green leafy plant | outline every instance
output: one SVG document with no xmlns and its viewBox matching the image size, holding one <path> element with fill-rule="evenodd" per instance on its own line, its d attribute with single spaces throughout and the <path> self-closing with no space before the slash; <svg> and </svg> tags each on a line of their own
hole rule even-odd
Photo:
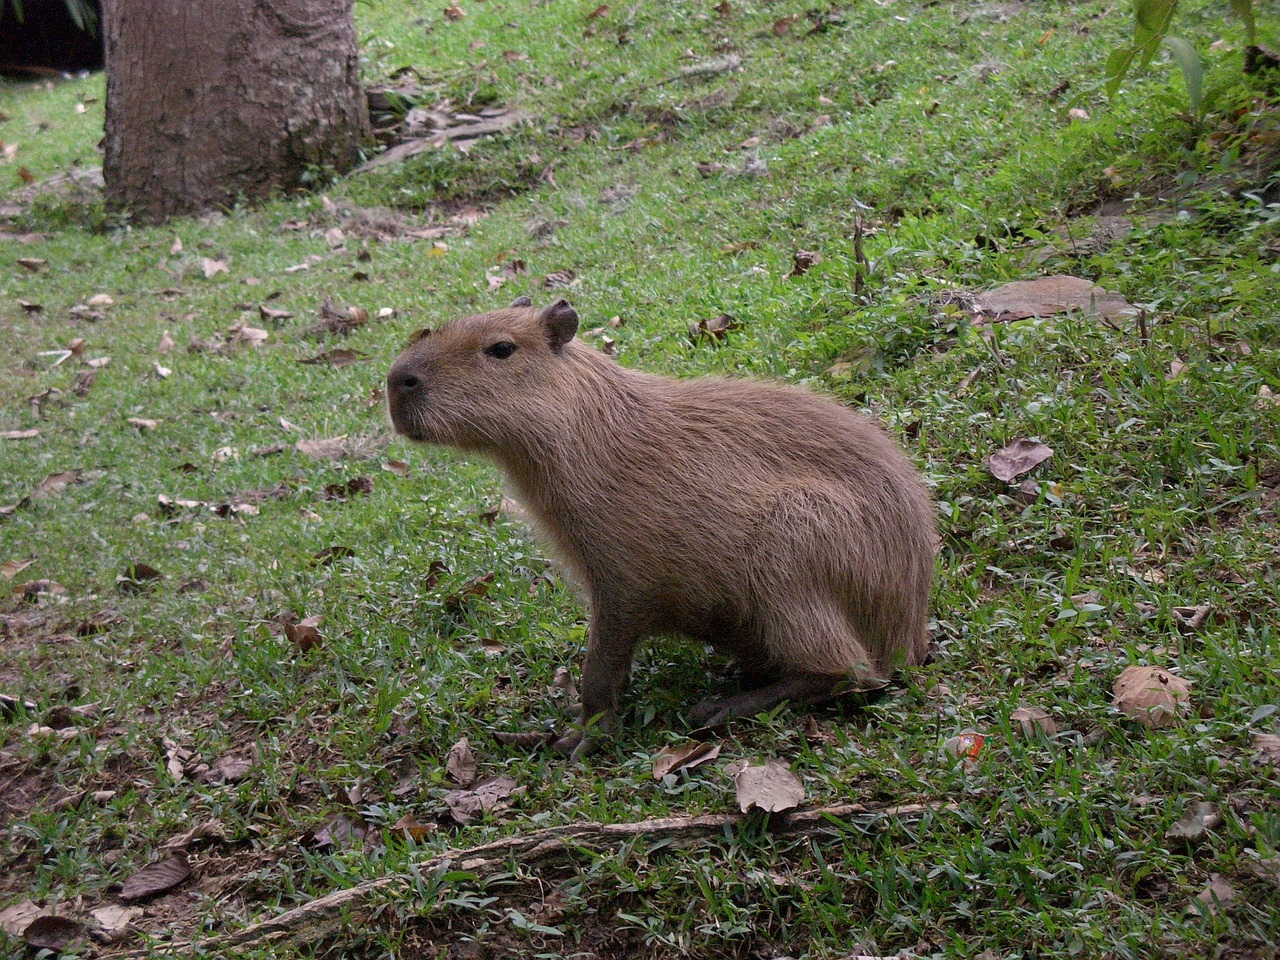
<svg viewBox="0 0 1280 960">
<path fill-rule="evenodd" d="M 1141 68 L 1148 65 L 1162 43 L 1168 47 L 1183 76 L 1192 112 L 1199 116 L 1203 102 L 1203 66 L 1193 46 L 1184 39 L 1168 35 L 1178 0 L 1134 0 L 1134 35 L 1132 44 L 1115 49 L 1108 58 L 1105 70 L 1107 94 L 1113 97 L 1134 64 Z M 1244 25 L 1247 46 L 1256 47 L 1256 28 L 1252 0 L 1228 0 L 1232 10 Z"/>
</svg>

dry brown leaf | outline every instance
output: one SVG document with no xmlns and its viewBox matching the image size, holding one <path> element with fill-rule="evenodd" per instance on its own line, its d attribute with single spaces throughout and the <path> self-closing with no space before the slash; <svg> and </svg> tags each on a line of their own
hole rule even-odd
<svg viewBox="0 0 1280 960">
<path fill-rule="evenodd" d="M 40 907 L 30 900 L 23 900 L 9 906 L 0 911 L 0 930 L 15 938 L 20 938 L 27 927 L 39 917 L 51 915 L 50 909 Z"/>
<path fill-rule="evenodd" d="M 13 579 L 20 572 L 33 564 L 34 560 L 19 561 L 9 560 L 4 563 L 0 568 L 0 575 L 7 579 Z"/>
<path fill-rule="evenodd" d="M 172 256 L 176 256 L 184 250 L 181 238 L 175 235 L 174 239 L 169 249 L 169 254 Z"/>
<path fill-rule="evenodd" d="M 695 767 L 718 757 L 721 749 L 719 742 L 707 742 L 692 741 L 679 745 L 668 745 L 655 756 L 652 772 L 654 780 L 660 780 L 667 774 Z"/>
<path fill-rule="evenodd" d="M 781 37 L 785 35 L 791 27 L 799 18 L 800 14 L 795 14 L 781 18 L 774 22 L 771 27 L 772 34 L 776 37 Z"/>
<path fill-rule="evenodd" d="M 793 256 L 793 268 L 787 277 L 796 277 L 804 275 L 813 266 L 821 262 L 822 258 L 820 254 L 813 251 L 797 250 Z"/>
<path fill-rule="evenodd" d="M 732 14 L 732 8 L 728 0 L 721 0 L 713 9 L 719 17 L 726 18 Z"/>
<path fill-rule="evenodd" d="M 318 830 L 313 835 L 313 843 L 322 850 L 335 848 L 340 849 L 346 848 L 353 839 L 358 840 L 363 837 L 364 831 L 362 826 L 353 824 L 349 819 L 340 813 L 332 817 Z"/>
<path fill-rule="evenodd" d="M 1219 874 L 1215 873 L 1210 876 L 1209 881 L 1205 889 L 1196 897 L 1191 909 L 1201 909 L 1211 916 L 1218 914 L 1232 907 L 1236 899 L 1236 893 L 1234 887 L 1224 878 Z"/>
<path fill-rule="evenodd" d="M 58 597 L 63 597 L 67 596 L 67 590 L 58 582 L 46 579 L 39 579 L 16 585 L 12 588 L 12 594 L 26 600 L 34 600 L 43 605 L 45 598 Z"/>
<path fill-rule="evenodd" d="M 212 784 L 227 783 L 232 783 L 243 779 L 255 766 L 254 761 L 248 758 L 231 755 L 224 755 L 217 758 L 211 766 L 201 777 L 204 782 Z"/>
<path fill-rule="evenodd" d="M 164 576 L 153 567 L 145 563 L 136 562 L 127 565 L 124 569 L 116 578 L 116 586 L 119 591 L 125 593 L 138 593 L 151 586 L 155 586 Z"/>
<path fill-rule="evenodd" d="M 576 273 L 572 270 L 567 269 L 554 272 L 545 276 L 542 282 L 542 286 L 547 289 L 552 288 L 571 285 L 576 278 Z"/>
<path fill-rule="evenodd" d="M 1055 275 L 1031 280 L 1013 282 L 979 295 L 975 301 L 975 310 L 997 321 L 1006 321 L 1038 317 L 1047 317 L 1071 311 L 1108 318 L 1132 315 L 1134 309 L 1121 295 L 1109 292 L 1087 280 L 1067 275 Z"/>
<path fill-rule="evenodd" d="M 50 915 L 42 915 L 31 921 L 22 932 L 22 939 L 30 947 L 36 950 L 48 950 L 56 957 L 70 944 L 87 939 L 87 932 L 81 924 L 67 917 Z"/>
<path fill-rule="evenodd" d="M 202 258 L 202 268 L 204 276 L 209 279 L 220 273 L 229 273 L 229 268 L 226 262 L 221 260 L 209 258 Z"/>
<path fill-rule="evenodd" d="M 397 820 L 391 828 L 393 835 L 406 836 L 415 843 L 421 843 L 429 836 L 437 831 L 438 827 L 435 823 L 420 824 L 411 814 L 406 813 Z"/>
<path fill-rule="evenodd" d="M 468 738 L 463 737 L 451 746 L 446 759 L 446 772 L 452 781 L 460 787 L 466 788 L 471 786 L 475 781 L 478 771 L 478 765 L 469 746 Z"/>
<path fill-rule="evenodd" d="M 381 466 L 382 469 L 395 475 L 401 477 L 407 476 L 410 471 L 410 466 L 407 462 L 400 460 L 391 460 L 384 462 Z"/>
<path fill-rule="evenodd" d="M 689 337 L 695 341 L 703 337 L 714 340 L 723 340 L 730 331 L 742 328 L 742 323 L 732 316 L 725 312 L 713 318 L 700 320 L 689 324 Z"/>
<path fill-rule="evenodd" d="M 1042 443 L 1026 439 L 1017 439 L 1007 446 L 990 454 L 986 460 L 987 467 L 997 479 L 1008 482 L 1030 471 L 1053 456 L 1053 450 Z"/>
<path fill-rule="evenodd" d="M 1261 733 L 1254 733 L 1251 739 L 1251 745 L 1258 752 L 1257 761 L 1280 766 L 1280 735 Z"/>
<path fill-rule="evenodd" d="M 795 808 L 804 798 L 803 786 L 785 762 L 769 757 L 763 765 L 749 765 L 747 761 L 740 761 L 733 769 L 732 774 L 735 782 L 738 805 L 744 814 L 755 808 L 770 814 Z"/>
<path fill-rule="evenodd" d="M 280 322 L 293 317 L 293 313 L 287 310 L 270 308 L 264 305 L 259 305 L 258 309 L 261 319 L 276 322 Z"/>
<path fill-rule="evenodd" d="M 78 470 L 64 471 L 49 474 L 33 488 L 31 495 L 32 499 L 39 499 L 60 491 L 68 485 L 77 481 L 79 474 Z"/>
<path fill-rule="evenodd" d="M 171 838 L 161 845 L 160 849 L 168 851 L 184 850 L 199 840 L 206 840 L 225 841 L 226 833 L 224 824 L 220 820 L 212 819 L 197 824 L 185 831 Z"/>
<path fill-rule="evenodd" d="M 1199 801 L 1189 805 L 1180 818 L 1165 832 L 1165 838 L 1171 840 L 1189 842 L 1202 840 L 1223 819 L 1215 804 L 1205 801 Z"/>
<path fill-rule="evenodd" d="M 20 267 L 30 272 L 37 272 L 47 265 L 47 260 L 38 258 L 33 258 L 25 257 L 16 259 L 16 264 Z"/>
<path fill-rule="evenodd" d="M 168 330 L 165 330 L 162 335 L 157 346 L 157 351 L 162 355 L 167 354 L 173 350 L 176 345 Z"/>
<path fill-rule="evenodd" d="M 119 898 L 127 902 L 144 900 L 167 892 L 177 886 L 189 877 L 191 871 L 184 854 L 179 854 L 146 866 L 125 880 Z"/>
<path fill-rule="evenodd" d="M 267 330 L 237 324 L 229 328 L 228 335 L 229 343 L 242 343 L 247 344 L 252 348 L 257 348 L 269 338 L 269 334 Z"/>
<path fill-rule="evenodd" d="M 1117 707 L 1127 716 L 1142 725 L 1154 729 L 1170 727 L 1180 724 L 1190 704 L 1190 684 L 1159 666 L 1130 666 L 1125 669 L 1114 682 L 1113 691 Z"/>
<path fill-rule="evenodd" d="M 1010 713 L 1011 731 L 1026 738 L 1033 738 L 1039 734 L 1048 737 L 1053 737 L 1058 731 L 1056 722 L 1048 712 L 1036 707 L 1019 707 Z"/>
<path fill-rule="evenodd" d="M 484 813 L 495 813 L 504 810 L 508 805 L 507 800 L 517 789 L 517 782 L 509 776 L 504 775 L 497 778 L 485 781 L 471 789 L 450 791 L 444 798 L 452 817 L 458 824 L 464 824 Z"/>
<path fill-rule="evenodd" d="M 94 936 L 109 943 L 121 939 L 129 930 L 131 924 L 144 915 L 145 911 L 139 907 L 130 907 L 113 904 L 108 904 L 91 910 L 90 916 L 95 922 L 97 929 Z"/>
<path fill-rule="evenodd" d="M 36 429 L 28 429 L 26 430 L 4 431 L 0 432 L 0 440 L 16 440 L 31 439 L 37 437 L 40 432 Z"/>
<path fill-rule="evenodd" d="M 127 418 L 127 423 L 140 431 L 145 431 L 153 429 L 158 426 L 158 420 L 134 417 Z"/>
<path fill-rule="evenodd" d="M 286 621 L 283 626 L 285 634 L 289 641 L 304 654 L 322 643 L 322 638 L 317 628 L 324 618 L 317 616 L 305 618 L 296 622 Z"/>
<path fill-rule="evenodd" d="M 342 459 L 346 454 L 347 436 L 342 436 L 316 440 L 301 439 L 294 444 L 296 450 L 313 459 Z"/>
</svg>

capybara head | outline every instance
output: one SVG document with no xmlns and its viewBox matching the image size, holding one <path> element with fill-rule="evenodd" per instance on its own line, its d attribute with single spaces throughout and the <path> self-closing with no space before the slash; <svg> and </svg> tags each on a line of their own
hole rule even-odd
<svg viewBox="0 0 1280 960">
<path fill-rule="evenodd" d="M 520 439 L 512 433 L 539 413 L 539 408 L 561 391 L 569 374 L 564 354 L 578 327 L 578 315 L 565 299 L 538 310 L 523 296 L 506 309 L 459 318 L 437 329 L 418 331 L 394 362 L 387 376 L 387 396 L 391 420 L 397 432 L 411 439 L 476 450 L 509 445 Z"/>
</svg>

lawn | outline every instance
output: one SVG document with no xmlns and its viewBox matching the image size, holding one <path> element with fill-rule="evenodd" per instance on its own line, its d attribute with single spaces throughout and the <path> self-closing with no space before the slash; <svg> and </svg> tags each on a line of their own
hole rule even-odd
<svg viewBox="0 0 1280 960">
<path fill-rule="evenodd" d="M 1276 957 L 1280 940 L 1280 77 L 1241 74 L 1243 34 L 1224 4 L 1184 3 L 1174 23 L 1207 65 L 1204 115 L 1192 115 L 1178 71 L 1162 55 L 1109 102 L 1100 91 L 1103 62 L 1132 29 L 1129 11 L 1105 3 L 938 3 L 901 0 L 817 8 L 790 0 L 634 4 L 460 0 L 456 8 L 367 0 L 356 8 L 365 83 L 452 112 L 520 111 L 511 130 L 337 180 L 317 170 L 311 192 L 149 228 L 104 210 L 93 176 L 103 119 L 102 76 L 0 86 L 0 842 L 0 954 L 163 957 L 191 949 L 253 957 L 1107 957 Z M 585 340 L 646 371 L 774 377 L 835 396 L 878 417 L 926 475 L 942 528 L 929 664 L 904 673 L 879 701 L 777 710 L 723 730 L 716 758 L 654 777 L 659 752 L 688 744 L 690 707 L 732 687 L 719 660 L 675 637 L 642 650 L 620 722 L 594 755 L 572 766 L 546 748 L 548 732 L 565 732 L 586 628 L 583 603 L 504 498 L 501 477 L 484 461 L 392 437 L 382 389 L 387 367 L 412 331 L 523 296 L 573 301 Z M 1074 276 L 1125 299 L 1127 310 L 1086 302 L 1020 319 L 981 309 L 1006 283 Z M 1128 666 L 1161 667 L 1190 689 L 1155 729 L 1122 711 L 1112 685 Z M 732 770 L 770 758 L 788 767 L 805 791 L 796 811 L 740 814 Z M 987 458 L 1021 439 L 1052 451 L 1034 468 L 999 480 Z M 315 924 L 287 912 L 327 896 L 340 902 Z M 1259 34 L 1275 44 L 1280 20 L 1260 7 Z M 970 754 L 953 739 L 971 731 L 984 738 Z M 1019 707 L 1049 716 L 1024 730 Z"/>
</svg>

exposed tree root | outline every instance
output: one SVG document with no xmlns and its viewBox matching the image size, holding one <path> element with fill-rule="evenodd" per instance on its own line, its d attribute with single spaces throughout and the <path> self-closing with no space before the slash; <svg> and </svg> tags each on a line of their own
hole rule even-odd
<svg viewBox="0 0 1280 960">
<path fill-rule="evenodd" d="M 629 823 L 589 823 L 555 826 L 433 856 L 415 865 L 417 876 L 427 876 L 441 869 L 459 869 L 478 874 L 502 870 L 513 860 L 524 866 L 569 859 L 578 848 L 590 848 L 641 837 L 688 839 L 714 835 L 747 819 L 737 813 L 686 817 L 659 818 Z M 253 948 L 313 944 L 338 933 L 346 925 L 360 922 L 378 903 L 409 890 L 416 880 L 412 874 L 395 874 L 370 880 L 317 898 L 308 903 L 235 932 L 214 939 L 173 944 L 159 949 L 174 955 L 220 956 Z M 956 809 L 953 803 L 871 806 L 848 804 L 797 810 L 770 819 L 769 831 L 779 834 L 810 833 L 830 826 L 833 820 L 866 828 L 884 819 L 906 819 Z M 151 955 L 146 951 L 132 951 L 121 956 L 131 958 Z"/>
</svg>

